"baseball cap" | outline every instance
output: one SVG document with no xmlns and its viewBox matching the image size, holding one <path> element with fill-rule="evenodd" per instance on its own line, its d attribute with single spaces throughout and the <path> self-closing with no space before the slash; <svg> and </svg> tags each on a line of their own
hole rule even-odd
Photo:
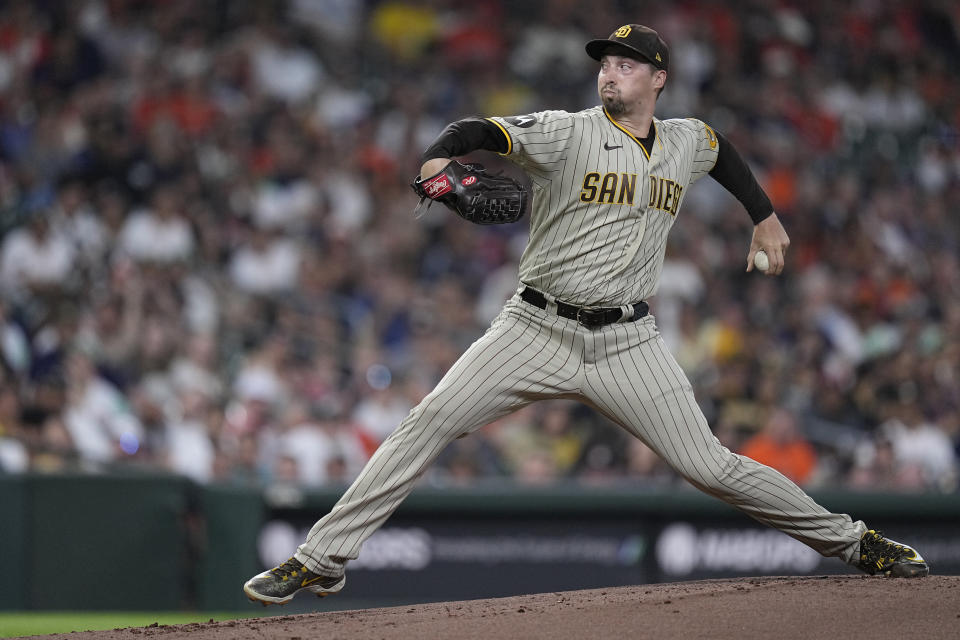
<svg viewBox="0 0 960 640">
<path fill-rule="evenodd" d="M 636 54 L 642 59 L 648 62 L 658 69 L 667 70 L 669 62 L 669 47 L 654 29 L 638 24 L 628 24 L 620 27 L 606 39 L 597 39 L 589 41 L 584 48 L 589 56 L 599 61 L 611 46 L 622 47 Z"/>
</svg>

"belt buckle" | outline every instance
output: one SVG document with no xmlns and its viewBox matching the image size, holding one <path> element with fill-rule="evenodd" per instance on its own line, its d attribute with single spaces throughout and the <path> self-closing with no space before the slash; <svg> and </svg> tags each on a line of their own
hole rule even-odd
<svg viewBox="0 0 960 640">
<path fill-rule="evenodd" d="M 577 322 L 586 328 L 593 329 L 603 326 L 603 313 L 586 308 L 580 307 L 577 311 L 576 318 Z"/>
</svg>

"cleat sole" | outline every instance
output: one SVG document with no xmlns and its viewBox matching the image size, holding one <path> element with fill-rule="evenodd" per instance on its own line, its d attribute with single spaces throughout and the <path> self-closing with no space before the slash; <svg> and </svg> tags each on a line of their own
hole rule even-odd
<svg viewBox="0 0 960 640">
<path fill-rule="evenodd" d="M 884 573 L 886 576 L 896 578 L 915 578 L 924 577 L 929 574 L 929 568 L 926 566 L 898 566 Z"/>
</svg>

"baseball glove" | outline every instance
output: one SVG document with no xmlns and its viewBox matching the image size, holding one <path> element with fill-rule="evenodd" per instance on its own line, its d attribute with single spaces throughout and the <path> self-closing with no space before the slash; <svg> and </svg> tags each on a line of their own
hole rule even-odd
<svg viewBox="0 0 960 640">
<path fill-rule="evenodd" d="M 440 202 L 468 221 L 478 224 L 501 224 L 515 222 L 523 216 L 527 208 L 528 196 L 521 184 L 509 176 L 487 173 L 481 164 L 462 164 L 453 159 L 441 172 L 424 180 L 419 175 L 410 187 L 421 197 L 417 210 L 421 208 L 425 200 Z"/>
</svg>

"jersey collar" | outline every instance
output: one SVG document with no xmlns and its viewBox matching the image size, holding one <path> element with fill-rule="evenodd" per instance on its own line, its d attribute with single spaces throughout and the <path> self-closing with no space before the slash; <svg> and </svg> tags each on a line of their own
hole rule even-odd
<svg viewBox="0 0 960 640">
<path fill-rule="evenodd" d="M 640 147 L 649 162 L 651 155 L 643 145 L 633 134 L 615 120 L 607 111 L 605 107 L 602 107 L 603 113 L 613 125 L 622 131 L 632 139 Z M 650 125 L 654 127 L 654 149 L 656 144 L 660 144 L 658 130 L 656 125 L 657 121 L 654 117 Z"/>
</svg>

